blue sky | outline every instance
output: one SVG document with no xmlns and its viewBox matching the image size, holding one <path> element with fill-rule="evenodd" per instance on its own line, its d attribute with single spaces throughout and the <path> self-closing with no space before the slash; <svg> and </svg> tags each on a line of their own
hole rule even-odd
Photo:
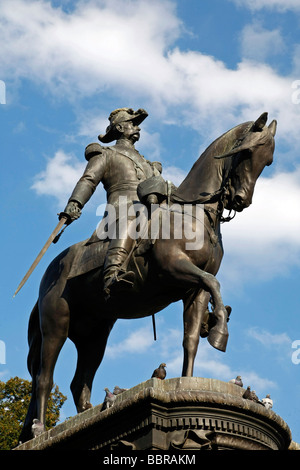
<svg viewBox="0 0 300 470">
<path fill-rule="evenodd" d="M 90 236 L 98 222 L 97 207 L 105 201 L 105 192 L 100 186 L 84 209 L 82 217 L 67 229 L 57 245 L 52 245 L 24 287 L 13 300 L 14 291 L 56 224 L 57 219 L 85 165 L 83 148 L 105 130 L 110 112 L 119 107 L 145 108 L 150 115 L 142 124 L 141 138 L 136 147 L 149 159 L 162 161 L 164 177 L 180 183 L 202 151 L 219 135 L 239 123 L 255 119 L 266 110 L 278 123 L 274 164 L 265 169 L 257 184 L 252 206 L 223 227 L 224 259 L 217 277 L 221 283 L 224 302 L 232 306 L 229 343 L 225 354 L 214 349 L 201 339 L 194 375 L 227 381 L 239 374 L 261 399 L 269 392 L 274 402 L 273 409 L 290 425 L 294 441 L 300 442 L 299 405 L 300 383 L 297 349 L 293 348 L 299 339 L 300 219 L 299 211 L 300 189 L 300 34 L 300 0 L 177 0 L 111 0 L 61 1 L 3 0 L 0 5 L 0 78 L 6 86 L 0 96 L 1 150 L 2 167 L 1 184 L 1 295 L 0 340 L 6 351 L 0 358 L 0 380 L 16 376 L 29 379 L 26 363 L 27 351 L 27 325 L 30 312 L 37 298 L 40 279 L 49 262 L 66 247 Z M 128 388 L 148 379 L 159 362 L 167 362 L 168 378 L 180 376 L 182 364 L 182 305 L 177 303 L 156 316 L 158 341 L 153 341 L 151 319 L 118 322 L 111 334 L 106 355 L 96 375 L 92 397 L 93 404 L 102 403 L 105 387 L 113 388 L 115 384 Z M 76 354 L 72 342 L 67 342 L 58 360 L 54 379 L 68 399 L 62 410 L 62 419 L 76 414 L 69 388 L 75 370 Z"/>
</svg>

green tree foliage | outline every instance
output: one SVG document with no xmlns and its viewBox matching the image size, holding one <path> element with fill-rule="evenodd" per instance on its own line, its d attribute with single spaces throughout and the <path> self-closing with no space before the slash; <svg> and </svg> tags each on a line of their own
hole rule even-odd
<svg viewBox="0 0 300 470">
<path fill-rule="evenodd" d="M 14 377 L 5 382 L 0 382 L 0 450 L 10 450 L 18 445 L 18 439 L 21 432 L 26 415 L 31 396 L 31 382 L 18 377 Z M 56 425 L 59 419 L 59 410 L 67 398 L 59 390 L 56 385 L 52 391 L 48 403 L 48 407 L 46 421 L 46 429 L 49 429 Z"/>
</svg>

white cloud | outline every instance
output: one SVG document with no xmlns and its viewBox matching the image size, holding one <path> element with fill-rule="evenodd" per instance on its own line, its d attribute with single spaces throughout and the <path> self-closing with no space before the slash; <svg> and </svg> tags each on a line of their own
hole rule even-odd
<svg viewBox="0 0 300 470">
<path fill-rule="evenodd" d="M 280 172 L 269 178 L 261 176 L 257 182 L 252 206 L 237 214 L 234 220 L 222 226 L 225 255 L 221 269 L 225 284 L 229 286 L 231 282 L 238 283 L 253 279 L 257 280 L 265 278 L 270 278 L 288 272 L 292 267 L 300 265 L 300 215 L 298 204 L 300 197 L 300 167 L 292 172 Z"/>
<path fill-rule="evenodd" d="M 294 141 L 298 142 L 299 134 L 297 124 L 300 110 L 298 106 L 292 103 L 292 80 L 286 77 L 282 77 L 278 74 L 268 65 L 245 59 L 240 62 L 235 69 L 228 69 L 223 62 L 197 52 L 190 51 L 185 53 L 177 49 L 169 55 L 170 62 L 181 79 L 181 86 L 176 94 L 180 95 L 181 104 L 185 104 L 186 109 L 185 113 L 186 123 L 192 124 L 194 129 L 210 129 L 211 134 L 224 131 L 225 126 L 234 126 L 240 121 L 254 120 L 264 111 L 268 111 L 270 119 L 277 119 L 280 124 L 277 134 L 277 139 L 284 139 L 290 143 Z"/>
<path fill-rule="evenodd" d="M 109 123 L 108 120 L 108 116 L 104 116 L 101 112 L 101 115 L 99 112 L 91 115 L 91 111 L 87 113 L 81 113 L 79 119 L 79 126 L 78 135 L 82 136 L 87 137 L 96 141 L 99 134 L 103 134 Z"/>
<path fill-rule="evenodd" d="M 286 333 L 274 334 L 269 332 L 269 331 L 258 329 L 260 328 L 258 328 L 253 327 L 248 330 L 248 335 L 256 340 L 265 346 L 265 347 L 282 346 L 288 345 L 290 349 L 292 341 Z"/>
<path fill-rule="evenodd" d="M 275 389 L 278 387 L 277 383 L 271 380 L 266 377 L 262 377 L 257 374 L 256 372 L 250 371 L 241 371 L 243 383 L 245 389 L 249 384 L 251 388 L 251 389 L 258 393 L 264 392 L 268 392 L 269 394 L 270 389 Z"/>
<path fill-rule="evenodd" d="M 117 357 L 125 353 L 136 354 L 141 354 L 149 350 L 150 346 L 153 344 L 153 334 L 150 326 L 145 326 L 138 329 L 134 330 L 131 334 L 121 341 L 117 343 L 107 346 L 106 353 L 108 357 Z"/>
<path fill-rule="evenodd" d="M 268 30 L 262 27 L 261 24 L 256 22 L 252 24 L 246 25 L 241 34 L 241 48 L 243 57 L 261 62 L 265 61 L 270 56 L 279 54 L 285 51 L 285 46 L 281 31 L 278 29 L 272 30 Z"/>
<path fill-rule="evenodd" d="M 175 186 L 179 186 L 186 176 L 186 172 L 181 169 L 174 166 L 166 166 L 163 170 L 162 175 L 165 179 L 171 181 Z"/>
<path fill-rule="evenodd" d="M 127 2 L 91 0 L 77 3 L 73 11 L 66 13 L 60 8 L 55 8 L 47 1 L 12 0 L 0 3 L 0 56 L 3 78 L 27 78 L 47 87 L 54 93 L 59 93 L 74 102 L 85 96 L 110 92 L 114 92 L 119 101 L 142 102 L 144 107 L 150 106 L 152 115 L 167 123 L 170 119 L 180 125 L 188 125 L 207 136 L 235 125 L 241 120 L 254 120 L 264 111 L 269 111 L 271 119 L 277 118 L 280 124 L 277 138 L 285 138 L 290 144 L 299 143 L 298 121 L 300 110 L 292 101 L 291 83 L 296 78 L 283 77 L 266 65 L 243 59 L 234 69 L 230 69 L 221 61 L 197 51 L 183 51 L 173 45 L 182 33 L 182 25 L 175 12 L 175 4 L 167 0 L 140 1 L 132 0 Z M 255 35 L 264 39 L 263 54 L 269 53 L 273 39 L 280 43 L 279 32 L 257 31 L 253 29 L 244 32 L 244 47 L 249 49 L 249 37 Z M 89 121 L 88 117 L 80 127 L 80 134 L 92 135 L 103 122 L 103 116 Z M 175 105 L 176 113 L 172 112 Z"/>
<path fill-rule="evenodd" d="M 58 150 L 53 158 L 48 159 L 45 171 L 40 173 L 35 176 L 35 181 L 31 188 L 36 191 L 38 195 L 44 195 L 56 197 L 60 205 L 64 207 L 75 185 L 82 174 L 85 166 L 85 164 L 77 160 L 74 156 L 65 154 L 62 150 Z"/>
<path fill-rule="evenodd" d="M 0 9 L 4 37 L 1 38 L 1 62 L 3 67 L 14 75 L 23 76 L 40 81 L 44 81 L 54 88 L 62 89 L 64 93 L 81 93 L 88 94 L 92 92 L 101 91 L 110 86 L 128 87 L 138 93 L 152 88 L 156 92 L 155 88 L 169 76 L 169 72 L 164 55 L 166 48 L 179 35 L 180 21 L 174 14 L 174 5 L 168 1 L 160 2 L 155 0 L 151 3 L 133 0 L 125 4 L 119 0 L 78 2 L 74 11 L 67 14 L 60 8 L 53 8 L 49 2 L 41 2 L 18 0 L 12 0 L 8 2 L 1 2 Z M 161 74 L 160 79 L 153 80 L 155 73 L 153 65 L 159 66 Z"/>
</svg>

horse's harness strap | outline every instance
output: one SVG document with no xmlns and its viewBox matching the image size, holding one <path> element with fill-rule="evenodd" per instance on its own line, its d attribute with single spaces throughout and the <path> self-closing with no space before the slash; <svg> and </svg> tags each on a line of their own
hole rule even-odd
<svg viewBox="0 0 300 470">
<path fill-rule="evenodd" d="M 218 237 L 215 230 L 215 225 L 211 216 L 211 213 L 215 213 L 213 214 L 218 215 L 218 211 L 216 211 L 210 208 L 204 208 L 204 213 L 206 214 L 209 224 L 209 225 L 212 230 L 213 231 L 209 230 L 209 229 L 205 223 L 204 225 L 206 228 L 210 239 L 213 246 L 216 246 L 218 242 Z"/>
<path fill-rule="evenodd" d="M 189 200 L 191 201 L 185 200 L 184 200 L 175 195 L 172 195 L 172 200 L 179 203 L 180 204 L 205 204 L 213 201 L 214 198 L 222 194 L 223 190 L 224 192 L 225 185 L 218 190 L 214 192 L 195 200 Z"/>
</svg>

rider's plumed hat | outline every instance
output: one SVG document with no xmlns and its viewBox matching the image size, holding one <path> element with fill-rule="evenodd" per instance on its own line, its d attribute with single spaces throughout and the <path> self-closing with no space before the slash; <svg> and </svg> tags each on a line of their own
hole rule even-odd
<svg viewBox="0 0 300 470">
<path fill-rule="evenodd" d="M 99 140 L 104 143 L 109 143 L 116 139 L 116 130 L 115 128 L 116 124 L 127 121 L 132 121 L 135 125 L 139 125 L 149 114 L 143 109 L 139 109 L 135 111 L 131 108 L 120 108 L 111 112 L 109 119 L 110 123 L 106 130 L 106 133 L 103 135 L 100 134 L 98 137 Z"/>
</svg>

